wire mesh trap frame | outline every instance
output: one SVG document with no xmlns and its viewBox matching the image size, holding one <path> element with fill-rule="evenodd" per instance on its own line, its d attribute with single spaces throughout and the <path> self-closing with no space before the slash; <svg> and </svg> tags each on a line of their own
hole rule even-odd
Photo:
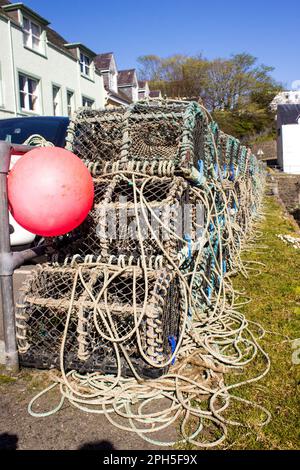
<svg viewBox="0 0 300 470">
<path fill-rule="evenodd" d="M 95 111 L 85 110 L 77 114 L 70 124 L 68 142 L 68 147 L 84 160 L 94 175 L 95 189 L 95 205 L 86 222 L 70 238 L 71 243 L 58 251 L 55 261 L 59 269 L 68 271 L 74 260 L 78 263 L 92 262 L 103 263 L 111 269 L 129 266 L 144 267 L 155 273 L 158 278 L 161 269 L 168 269 L 178 276 L 189 276 L 189 271 L 195 271 L 191 285 L 195 307 L 180 302 L 172 309 L 174 318 L 183 318 L 185 310 L 189 310 L 190 318 L 198 318 L 201 311 L 209 316 L 209 310 L 217 300 L 222 278 L 233 264 L 248 224 L 259 198 L 259 187 L 256 201 L 253 192 L 260 173 L 260 168 L 247 149 L 241 146 L 237 140 L 222 133 L 215 123 L 209 123 L 206 115 L 196 103 L 139 103 L 126 110 Z M 118 233 L 117 240 L 101 235 L 106 232 L 107 221 L 101 216 L 101 208 L 114 208 L 117 215 L 122 205 L 121 198 L 126 196 L 126 204 L 134 212 L 130 220 L 136 224 L 136 212 L 143 206 L 153 211 L 157 206 L 172 203 L 175 209 L 187 199 L 198 199 L 206 204 L 205 223 L 207 222 L 205 243 L 201 244 L 198 240 L 180 240 L 172 235 L 166 243 L 160 238 L 128 237 L 128 232 L 122 240 L 123 225 L 119 216 L 112 222 Z M 53 298 L 50 274 L 44 280 L 45 285 L 43 301 L 45 306 L 42 317 L 53 316 L 50 306 Z M 77 370 L 98 370 L 93 359 L 89 359 L 91 366 L 85 366 L 73 358 L 68 361 Z M 41 354 L 41 347 L 32 360 L 45 366 L 58 363 L 58 359 L 38 361 Z M 29 295 L 21 316 L 30 310 L 35 301 Z M 71 291 L 64 292 L 64 284 L 56 281 L 67 304 Z M 163 299 L 166 318 L 171 299 L 167 294 Z M 111 358 L 115 356 L 114 341 L 106 345 Z M 34 330 L 31 323 L 23 330 L 27 336 Z M 114 301 L 107 299 L 108 309 L 114 313 Z M 171 232 L 175 233 L 176 209 Z M 143 358 L 144 344 L 142 344 L 138 354 Z M 117 370 L 110 366 L 105 368 L 102 356 L 103 370 Z M 47 350 L 50 346 L 45 343 L 43 350 L 47 357 Z M 170 337 L 178 338 L 179 332 L 174 331 Z M 194 234 L 197 229 L 195 220 L 193 220 Z M 57 358 L 59 342 L 55 342 Z M 20 354 L 26 354 L 20 344 Z M 89 357 L 97 356 L 94 350 Z M 150 360 L 149 367 L 156 368 Z"/>
<path fill-rule="evenodd" d="M 160 177 L 156 176 L 136 179 L 134 183 L 130 177 L 115 176 L 111 178 L 106 177 L 94 178 L 95 196 L 94 207 L 85 223 L 71 234 L 74 241 L 69 243 L 58 251 L 57 261 L 63 261 L 67 257 L 78 255 L 84 258 L 87 254 L 110 262 L 122 258 L 126 263 L 139 264 L 142 254 L 148 259 L 155 259 L 163 254 L 164 249 L 175 261 L 181 248 L 181 243 L 171 233 L 183 233 L 182 211 L 188 200 L 188 186 L 185 180 L 179 177 Z M 151 234 L 149 230 L 149 226 L 155 227 L 155 233 Z M 138 230 L 141 225 L 142 247 Z M 155 238 L 159 239 L 163 248 L 159 247 Z M 160 222 L 168 227 L 165 229 L 161 226 Z"/>
<path fill-rule="evenodd" d="M 175 167 L 190 168 L 197 163 L 194 152 L 205 157 L 205 147 L 207 143 L 203 139 L 205 135 L 205 116 L 199 107 L 194 111 L 195 103 L 190 104 L 174 102 L 139 102 L 126 109 L 114 109 L 103 111 L 83 110 L 74 115 L 68 129 L 66 148 L 77 154 L 96 175 L 118 170 L 134 169 L 143 173 L 172 175 Z"/>
<path fill-rule="evenodd" d="M 181 329 L 178 306 L 181 301 L 180 283 L 174 274 L 164 269 L 144 272 L 141 268 L 135 267 L 120 268 L 116 266 L 96 265 L 83 265 L 80 269 L 80 277 L 76 278 L 77 269 L 73 267 L 55 267 L 48 265 L 39 268 L 25 283 L 17 306 L 16 319 L 20 361 L 23 366 L 46 368 L 60 367 L 60 353 L 63 340 L 63 362 L 66 370 L 75 369 L 82 373 L 98 371 L 104 374 L 117 374 L 121 372 L 123 376 L 132 375 L 131 364 L 141 377 L 153 378 L 163 374 L 171 361 L 178 333 Z M 140 353 L 141 348 L 144 352 L 144 358 Z"/>
<path fill-rule="evenodd" d="M 215 122 L 211 122 L 207 110 L 196 102 L 160 101 L 138 102 L 126 108 L 117 108 L 100 111 L 85 109 L 74 114 L 68 127 L 66 148 L 79 156 L 86 164 L 92 173 L 96 176 L 119 171 L 134 171 L 146 174 L 171 176 L 176 172 L 183 173 L 185 177 L 194 169 L 201 167 L 204 176 L 211 178 L 216 178 L 216 170 L 220 172 L 225 179 L 235 177 L 238 173 L 245 174 L 249 169 L 249 161 L 253 171 L 257 171 L 257 160 L 246 147 L 241 145 L 238 140 L 223 133 Z"/>
</svg>

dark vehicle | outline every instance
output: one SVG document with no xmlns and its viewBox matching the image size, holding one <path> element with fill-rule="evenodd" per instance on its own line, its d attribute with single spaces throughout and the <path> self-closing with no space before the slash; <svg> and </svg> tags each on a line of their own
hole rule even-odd
<svg viewBox="0 0 300 470">
<path fill-rule="evenodd" d="M 65 143 L 66 133 L 69 122 L 69 117 L 48 116 L 50 117 L 42 116 L 37 117 L 21 117 L 5 119 L 0 119 L 0 141 L 2 140 L 16 144 L 22 144 L 32 135 L 36 134 L 41 136 L 58 147 L 64 147 Z"/>
<path fill-rule="evenodd" d="M 65 147 L 66 132 L 69 124 L 69 118 L 65 117 L 47 117 L 41 116 L 39 117 L 22 117 L 6 119 L 0 119 L 0 140 L 16 144 L 23 144 L 30 136 L 37 135 L 52 143 L 57 147 Z M 9 213 L 10 233 L 10 239 L 11 245 L 14 251 L 22 250 L 29 247 L 33 244 L 37 243 L 36 235 L 29 232 L 19 225 Z M 11 162 L 12 167 L 22 155 L 12 155 Z"/>
</svg>

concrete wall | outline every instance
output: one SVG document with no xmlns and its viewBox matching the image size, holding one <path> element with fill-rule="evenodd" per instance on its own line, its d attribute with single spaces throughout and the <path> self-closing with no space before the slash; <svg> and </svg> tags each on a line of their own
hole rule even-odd
<svg viewBox="0 0 300 470">
<path fill-rule="evenodd" d="M 280 198 L 290 213 L 300 225 L 300 175 L 292 175 L 279 172 L 276 172 L 273 177 L 276 179 L 278 189 L 278 193 Z"/>
</svg>

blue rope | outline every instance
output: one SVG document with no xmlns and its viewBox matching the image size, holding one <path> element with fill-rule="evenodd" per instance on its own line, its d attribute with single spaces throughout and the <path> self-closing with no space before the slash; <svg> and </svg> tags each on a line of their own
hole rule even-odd
<svg viewBox="0 0 300 470">
<path fill-rule="evenodd" d="M 169 343 L 171 347 L 171 351 L 172 355 L 173 355 L 176 349 L 176 347 L 177 341 L 175 336 L 169 336 L 168 339 Z M 173 366 L 175 363 L 176 358 L 174 357 L 171 363 Z"/>
</svg>

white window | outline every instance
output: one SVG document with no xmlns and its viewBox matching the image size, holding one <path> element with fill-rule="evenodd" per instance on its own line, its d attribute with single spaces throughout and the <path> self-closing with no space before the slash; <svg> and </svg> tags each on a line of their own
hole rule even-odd
<svg viewBox="0 0 300 470">
<path fill-rule="evenodd" d="M 80 53 L 80 69 L 82 74 L 90 77 L 91 75 L 91 59 L 87 56 L 82 53 Z"/>
<path fill-rule="evenodd" d="M 20 106 L 22 110 L 26 111 L 30 111 L 39 112 L 39 98 L 38 94 L 39 82 L 38 80 L 19 73 L 19 84 L 20 102 Z"/>
<path fill-rule="evenodd" d="M 23 25 L 24 41 L 24 45 L 36 51 L 42 52 L 42 31 L 40 26 L 32 21 L 25 17 L 23 17 Z"/>
<path fill-rule="evenodd" d="M 74 100 L 74 93 L 72 91 L 68 90 L 67 91 L 67 109 L 68 115 L 70 118 L 75 109 Z"/>
<path fill-rule="evenodd" d="M 83 96 L 82 99 L 82 106 L 85 107 L 89 108 L 93 108 L 94 104 L 94 101 L 88 98 Z"/>
<path fill-rule="evenodd" d="M 52 89 L 53 99 L 53 115 L 56 116 L 61 115 L 61 90 L 59 86 L 53 85 Z"/>
</svg>

